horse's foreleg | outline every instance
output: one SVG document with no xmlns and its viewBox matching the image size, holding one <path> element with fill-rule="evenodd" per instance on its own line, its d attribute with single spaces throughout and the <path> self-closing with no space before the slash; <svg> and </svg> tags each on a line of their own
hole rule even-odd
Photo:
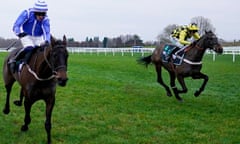
<svg viewBox="0 0 240 144">
<path fill-rule="evenodd" d="M 184 78 L 183 76 L 179 75 L 177 77 L 178 81 L 180 84 L 182 88 L 182 90 L 178 90 L 178 93 L 187 93 L 188 90 L 185 83 Z"/>
<path fill-rule="evenodd" d="M 25 113 L 24 124 L 21 128 L 22 131 L 27 131 L 28 129 L 28 125 L 30 124 L 31 120 L 30 114 L 32 105 L 33 103 L 27 99 L 25 97 L 24 103 Z"/>
<path fill-rule="evenodd" d="M 23 89 L 21 87 L 20 94 L 20 99 L 19 100 L 15 100 L 14 103 L 14 104 L 18 106 L 22 106 L 23 96 L 24 96 Z"/>
<path fill-rule="evenodd" d="M 182 99 L 179 95 L 179 92 L 176 86 L 175 81 L 176 77 L 174 72 L 169 72 L 170 76 L 170 84 L 171 86 L 175 96 L 177 100 L 182 101 Z"/>
<path fill-rule="evenodd" d="M 157 82 L 164 87 L 167 93 L 167 96 L 172 96 L 172 94 L 169 87 L 163 82 L 162 75 L 161 65 L 160 64 L 156 64 L 155 67 L 157 74 Z"/>
<path fill-rule="evenodd" d="M 52 111 L 55 103 L 55 99 L 53 95 L 53 98 L 49 99 L 45 101 L 46 105 L 46 118 L 45 125 L 45 129 L 47 133 L 47 138 L 48 144 L 52 143 L 51 142 L 51 121 Z"/>
<path fill-rule="evenodd" d="M 10 101 L 9 103 L 10 99 L 10 95 L 13 83 L 14 82 L 10 83 L 7 85 L 5 85 L 6 93 L 7 91 L 6 99 L 5 108 L 4 106 L 3 112 L 4 114 L 8 114 L 10 111 Z"/>
<path fill-rule="evenodd" d="M 198 73 L 198 74 L 191 77 L 194 79 L 204 79 L 204 80 L 200 88 L 199 87 L 199 91 L 198 89 L 194 94 L 196 97 L 200 95 L 202 91 L 204 91 L 206 85 L 208 81 L 208 76 L 202 73 Z"/>
</svg>

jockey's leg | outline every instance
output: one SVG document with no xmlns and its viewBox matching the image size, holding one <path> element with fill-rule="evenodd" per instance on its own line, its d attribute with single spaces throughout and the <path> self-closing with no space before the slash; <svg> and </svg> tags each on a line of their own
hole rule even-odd
<svg viewBox="0 0 240 144">
<path fill-rule="evenodd" d="M 22 61 L 24 64 L 27 64 L 29 61 L 31 57 L 32 53 L 32 51 L 28 51 L 25 55 Z"/>
<path fill-rule="evenodd" d="M 16 69 L 16 62 L 17 62 L 22 59 L 24 58 L 25 60 L 24 56 L 27 55 L 28 55 L 28 53 L 32 51 L 33 47 L 29 46 L 27 47 L 22 49 L 18 51 L 18 52 L 14 57 L 10 59 L 8 63 L 10 66 L 10 70 L 14 73 Z M 28 57 L 30 57 L 29 55 Z"/>
<path fill-rule="evenodd" d="M 19 57 L 22 57 L 24 53 L 24 49 L 20 49 L 22 50 L 19 50 L 15 56 L 9 59 L 8 63 L 10 67 L 10 70 L 14 73 L 16 69 L 16 62 L 18 58 L 19 60 Z"/>
</svg>

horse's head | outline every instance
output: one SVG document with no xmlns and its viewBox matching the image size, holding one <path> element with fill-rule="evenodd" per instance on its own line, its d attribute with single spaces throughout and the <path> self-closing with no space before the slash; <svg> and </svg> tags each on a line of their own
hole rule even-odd
<svg viewBox="0 0 240 144">
<path fill-rule="evenodd" d="M 205 35 L 202 36 L 204 40 L 204 47 L 208 48 L 216 52 L 217 53 L 222 54 L 223 52 L 223 48 L 219 42 L 218 43 L 218 39 L 216 35 L 211 31 L 205 31 Z"/>
<path fill-rule="evenodd" d="M 65 86 L 67 82 L 68 78 L 67 77 L 67 68 L 68 52 L 66 46 L 67 48 L 67 41 L 65 36 L 63 36 L 63 40 L 57 40 L 52 37 L 51 40 L 51 44 L 52 48 L 50 56 L 50 61 L 53 69 L 56 75 L 57 81 L 58 79 L 58 84 L 61 86 Z"/>
</svg>

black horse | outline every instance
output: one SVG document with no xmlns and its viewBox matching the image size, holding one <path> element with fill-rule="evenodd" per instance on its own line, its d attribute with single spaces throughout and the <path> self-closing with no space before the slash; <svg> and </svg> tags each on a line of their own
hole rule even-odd
<svg viewBox="0 0 240 144">
<path fill-rule="evenodd" d="M 44 100 L 46 105 L 46 116 L 45 127 L 47 134 L 47 140 L 48 144 L 52 143 L 51 142 L 51 116 L 55 101 L 56 86 L 57 82 L 60 86 L 65 86 L 68 80 L 67 75 L 67 66 L 68 52 L 66 48 L 66 38 L 64 35 L 63 40 L 57 40 L 51 36 L 51 43 L 49 47 L 43 48 L 38 48 L 31 58 L 29 64 L 25 64 L 18 72 L 13 73 L 10 69 L 10 67 L 8 63 L 9 59 L 15 55 L 19 49 L 11 52 L 6 58 L 4 62 L 3 71 L 4 82 L 7 94 L 5 107 L 3 111 L 7 115 L 10 111 L 10 105 L 9 103 L 10 99 L 10 95 L 12 87 L 15 81 L 18 81 L 21 87 L 20 96 L 20 100 L 14 102 L 16 105 L 21 106 L 24 97 L 24 103 L 25 113 L 24 124 L 21 128 L 22 131 L 27 131 L 31 120 L 30 114 L 31 108 L 34 103 L 39 100 Z"/>
<path fill-rule="evenodd" d="M 178 95 L 181 93 L 187 93 L 188 90 L 185 83 L 184 78 L 188 77 L 192 77 L 194 79 L 202 79 L 204 80 L 200 88 L 195 92 L 194 96 L 199 96 L 204 89 L 208 81 L 208 77 L 207 75 L 202 73 L 201 70 L 202 66 L 202 62 L 201 62 L 206 50 L 210 49 L 220 54 L 224 51 L 221 45 L 219 44 L 218 39 L 214 33 L 210 31 L 208 31 L 198 40 L 194 42 L 185 49 L 184 48 L 184 53 L 185 53 L 183 57 L 176 55 L 174 55 L 182 61 L 183 62 L 179 65 L 174 65 L 172 60 L 169 61 L 171 62 L 163 62 L 163 55 L 164 47 L 167 45 L 161 45 L 155 49 L 151 55 L 144 57 L 139 59 L 139 63 L 140 62 L 146 65 L 146 66 L 152 62 L 155 66 L 155 67 L 157 74 L 157 82 L 162 85 L 165 89 L 167 93 L 167 96 L 172 96 L 172 94 L 169 87 L 163 82 L 161 68 L 163 67 L 168 71 L 170 78 L 170 85 L 173 91 L 176 98 L 180 101 L 182 101 L 182 98 Z M 176 86 L 175 81 L 176 77 L 180 84 L 182 88 L 183 89 L 178 89 Z"/>
</svg>

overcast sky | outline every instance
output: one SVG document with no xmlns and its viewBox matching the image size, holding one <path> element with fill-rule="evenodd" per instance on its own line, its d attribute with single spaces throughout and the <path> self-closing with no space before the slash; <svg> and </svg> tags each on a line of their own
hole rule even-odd
<svg viewBox="0 0 240 144">
<path fill-rule="evenodd" d="M 187 0 L 46 0 L 49 8 L 48 15 L 50 19 L 51 28 L 51 32 L 55 37 L 60 38 L 65 34 L 68 38 L 73 37 L 76 41 L 81 41 L 85 40 L 87 36 L 90 37 L 99 36 L 101 41 L 104 37 L 117 37 L 121 35 L 132 34 L 137 34 L 145 41 L 154 41 L 158 35 L 162 32 L 165 27 L 171 24 L 189 24 L 192 18 L 199 16 L 209 19 L 214 27 L 216 28 L 216 33 L 220 39 L 221 38 L 228 40 L 240 39 L 240 0 L 203 0 L 199 1 Z M 33 7 L 34 0 L 9 0 L 7 1 L 1 0 L 0 5 L 0 37 L 9 38 L 16 38 L 12 30 L 13 23 L 22 10 Z"/>
</svg>

